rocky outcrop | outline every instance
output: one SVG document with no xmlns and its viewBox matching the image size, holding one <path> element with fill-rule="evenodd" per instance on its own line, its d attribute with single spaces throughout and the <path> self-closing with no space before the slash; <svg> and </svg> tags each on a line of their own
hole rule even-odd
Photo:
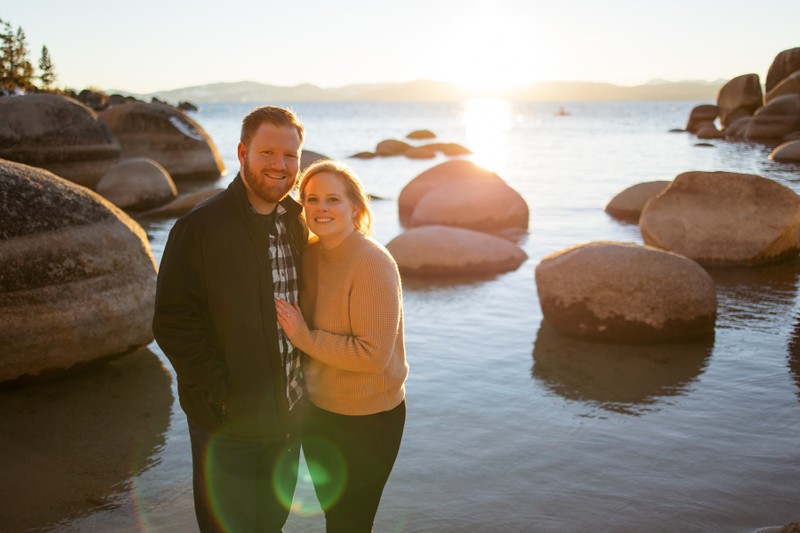
<svg viewBox="0 0 800 533">
<path fill-rule="evenodd" d="M 795 94 L 800 95 L 800 69 L 784 79 L 766 94 L 766 101 L 769 102 L 777 97 L 789 94 Z"/>
<path fill-rule="evenodd" d="M 462 183 L 473 180 L 499 182 L 505 183 L 498 175 L 474 164 L 470 161 L 464 160 L 452 160 L 437 165 L 423 172 L 413 179 L 402 189 L 398 198 L 399 217 L 401 222 L 407 223 L 414 209 L 421 198 L 437 187 L 452 182 Z"/>
<path fill-rule="evenodd" d="M 716 128 L 716 126 L 712 123 L 702 123 L 698 128 L 696 132 L 696 137 L 699 139 L 717 139 L 724 138 L 724 133 Z"/>
<path fill-rule="evenodd" d="M 99 194 L 121 208 L 127 211 L 141 211 L 153 208 L 171 201 L 177 196 L 176 186 L 167 171 L 155 161 L 145 158 L 134 158 L 121 161 L 114 165 L 109 170 L 98 183 L 96 189 Z"/>
<path fill-rule="evenodd" d="M 728 125 L 723 132 L 726 139 L 743 139 L 746 129 L 753 117 L 740 117 Z"/>
<path fill-rule="evenodd" d="M 759 109 L 754 115 L 745 129 L 744 138 L 749 141 L 758 142 L 771 142 L 780 141 L 787 135 L 800 130 L 800 94 L 790 94 L 776 97 Z"/>
<path fill-rule="evenodd" d="M 629 222 L 638 223 L 639 218 L 646 202 L 664 190 L 671 182 L 664 180 L 655 181 L 640 183 L 632 186 L 620 192 L 606 205 L 605 210 L 608 214 L 618 219 Z"/>
<path fill-rule="evenodd" d="M 770 66 L 766 77 L 765 88 L 768 93 L 777 85 L 787 77 L 800 69 L 800 47 L 784 50 L 777 55 Z"/>
<path fill-rule="evenodd" d="M 32 94 L 0 99 L 0 158 L 46 169 L 73 182 L 92 188 L 105 173 L 120 157 L 120 147 L 115 136 L 90 108 L 69 97 L 52 94 Z"/>
<path fill-rule="evenodd" d="M 145 234 L 141 227 L 123 212 L 95 193 L 41 169 L 0 160 L 0 324 L 0 382 L 31 379 L 109 355 L 122 353 L 152 341 L 151 325 L 155 293 L 156 266 Z"/>
<path fill-rule="evenodd" d="M 221 157 L 213 141 L 199 124 L 182 112 L 169 105 L 157 103 L 131 102 L 126 104 L 109 108 L 100 114 L 101 119 L 113 130 L 120 142 L 123 158 L 145 157 L 155 160 L 165 168 L 175 181 L 186 180 L 206 180 L 217 179 L 225 170 Z"/>
<path fill-rule="evenodd" d="M 491 232 L 512 228 L 527 229 L 529 219 L 529 209 L 521 195 L 502 181 L 488 181 L 474 180 L 468 183 L 452 182 L 438 186 L 420 198 L 413 211 L 408 222 L 408 226 L 440 225 L 461 227 L 474 230 Z"/>
<path fill-rule="evenodd" d="M 800 140 L 794 140 L 782 144 L 773 149 L 769 155 L 769 159 L 779 162 L 792 163 L 796 163 L 800 164 Z"/>
<path fill-rule="evenodd" d="M 397 262 L 400 274 L 421 277 L 448 277 L 459 276 L 468 277 L 492 275 L 514 270 L 520 266 L 527 258 L 525 252 L 518 246 L 504 239 L 490 235 L 461 228 L 438 226 L 425 226 L 405 231 L 387 244 L 387 248 Z"/>
<path fill-rule="evenodd" d="M 702 104 L 695 107 L 691 110 L 689 119 L 685 130 L 692 133 L 696 133 L 699 126 L 705 123 L 713 123 L 718 116 L 719 110 L 716 105 L 706 104 Z"/>
<path fill-rule="evenodd" d="M 608 342 L 632 343 L 665 342 L 712 336 L 714 330 L 717 303 L 713 279 L 700 265 L 681 255 L 631 243 L 609 242 L 595 242 L 572 247 L 544 257 L 535 270 L 536 284 L 544 319 L 564 334 L 583 338 Z"/>
<path fill-rule="evenodd" d="M 798 250 L 798 229 L 800 225 L 800 197 L 788 188 L 771 180 L 755 175 L 724 172 L 688 172 L 679 175 L 667 189 L 647 203 L 640 218 L 640 229 L 645 244 L 679 253 L 707 266 L 753 266 L 777 262 L 796 255 Z"/>
<path fill-rule="evenodd" d="M 764 100 L 758 74 L 745 74 L 728 81 L 719 91 L 717 100 L 720 122 L 723 128 L 726 127 L 738 118 L 750 116 L 762 105 Z"/>
</svg>

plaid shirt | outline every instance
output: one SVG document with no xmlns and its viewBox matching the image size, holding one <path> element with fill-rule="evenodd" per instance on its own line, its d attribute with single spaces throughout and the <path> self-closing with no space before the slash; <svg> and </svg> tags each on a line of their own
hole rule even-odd
<svg viewBox="0 0 800 533">
<path fill-rule="evenodd" d="M 299 294 L 297 274 L 285 225 L 284 218 L 286 211 L 279 203 L 276 207 L 275 225 L 271 228 L 269 236 L 270 241 L 269 252 L 272 269 L 272 277 L 275 296 L 295 305 L 299 300 Z M 303 377 L 300 353 L 292 344 L 280 326 L 277 327 L 278 339 L 282 362 L 285 369 L 287 388 L 286 393 L 290 411 L 303 394 Z"/>
</svg>

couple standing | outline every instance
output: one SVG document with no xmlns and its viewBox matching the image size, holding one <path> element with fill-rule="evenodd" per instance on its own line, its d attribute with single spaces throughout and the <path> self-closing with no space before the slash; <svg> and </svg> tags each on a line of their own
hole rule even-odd
<svg viewBox="0 0 800 533">
<path fill-rule="evenodd" d="M 161 260 L 153 326 L 155 338 L 175 368 L 180 400 L 188 419 L 192 450 L 194 501 L 201 532 L 279 532 L 287 520 L 297 479 L 301 443 L 329 532 L 371 531 L 381 494 L 397 456 L 405 422 L 405 381 L 408 371 L 404 350 L 401 283 L 395 262 L 384 248 L 369 237 L 371 214 L 360 181 L 347 167 L 328 160 L 311 165 L 299 180 L 300 205 L 288 195 L 297 182 L 305 128 L 291 111 L 270 105 L 254 109 L 243 121 L 238 152 L 241 171 L 228 188 L 178 220 L 172 229 Z"/>
</svg>

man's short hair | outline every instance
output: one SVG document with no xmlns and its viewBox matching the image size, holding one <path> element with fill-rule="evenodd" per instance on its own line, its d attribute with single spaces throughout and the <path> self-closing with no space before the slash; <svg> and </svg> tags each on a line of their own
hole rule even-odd
<svg viewBox="0 0 800 533">
<path fill-rule="evenodd" d="M 300 140 L 302 145 L 304 137 L 304 127 L 295 113 L 291 110 L 275 106 L 262 106 L 253 110 L 243 119 L 240 138 L 241 142 L 246 146 L 253 137 L 260 126 L 264 123 L 268 123 L 280 127 L 286 126 L 291 127 L 295 127 L 299 135 Z"/>
</svg>

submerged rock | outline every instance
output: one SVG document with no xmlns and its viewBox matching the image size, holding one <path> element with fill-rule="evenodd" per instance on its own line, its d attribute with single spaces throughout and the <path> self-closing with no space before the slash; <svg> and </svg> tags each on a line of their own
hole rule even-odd
<svg viewBox="0 0 800 533">
<path fill-rule="evenodd" d="M 0 273 L 0 345 L 4 346 L 0 359 L 0 382 L 35 378 L 109 355 L 119 354 L 149 343 L 153 338 L 151 324 L 155 293 L 156 266 L 145 234 L 140 226 L 115 206 L 95 193 L 41 169 L 0 160 Z"/>
<path fill-rule="evenodd" d="M 70 181 L 92 188 L 120 156 L 120 146 L 111 130 L 101 121 L 93 110 L 74 99 L 56 94 L 31 94 L 22 96 L 0 98 L 0 158 L 46 169 Z"/>
<path fill-rule="evenodd" d="M 467 229 L 441 226 L 425 226 L 409 230 L 399 235 L 387 244 L 387 248 L 395 259 L 401 274 L 422 277 L 439 277 L 462 276 L 467 277 L 491 275 L 516 270 L 528 257 L 520 247 L 501 238 Z"/>
<path fill-rule="evenodd" d="M 633 343 L 664 342 L 706 337 L 713 334 L 716 316 L 716 295 L 713 279 L 699 264 L 680 255 L 637 244 L 616 242 L 594 242 L 568 248 L 545 257 L 536 267 L 535 276 L 540 303 L 545 319 L 562 333 L 578 337 L 609 342 Z"/>
<path fill-rule="evenodd" d="M 114 165 L 98 183 L 96 189 L 99 194 L 124 210 L 133 211 L 140 211 L 153 208 L 173 200 L 177 195 L 176 187 L 168 172 L 155 161 L 145 158 L 135 158 L 121 161 Z"/>
<path fill-rule="evenodd" d="M 667 189 L 647 203 L 640 218 L 640 228 L 645 244 L 682 254 L 706 266 L 753 266 L 776 262 L 795 256 L 798 251 L 798 229 L 800 225 L 800 197 L 790 189 L 771 180 L 755 175 L 724 172 L 695 172 L 679 174 Z"/>
<path fill-rule="evenodd" d="M 392 156 L 401 155 L 412 146 L 404 141 L 390 139 L 379 142 L 376 146 L 375 153 L 378 156 Z"/>
<path fill-rule="evenodd" d="M 109 108 L 100 114 L 101 119 L 113 130 L 120 142 L 123 158 L 145 157 L 156 161 L 166 169 L 174 180 L 206 180 L 217 179 L 225 170 L 221 157 L 213 141 L 200 125 L 183 112 L 171 106 L 160 103 L 131 102 L 126 104 Z"/>
<path fill-rule="evenodd" d="M 437 137 L 432 131 L 425 129 L 421 129 L 419 130 L 415 130 L 406 135 L 406 138 L 418 140 L 421 139 L 431 139 Z"/>
</svg>

